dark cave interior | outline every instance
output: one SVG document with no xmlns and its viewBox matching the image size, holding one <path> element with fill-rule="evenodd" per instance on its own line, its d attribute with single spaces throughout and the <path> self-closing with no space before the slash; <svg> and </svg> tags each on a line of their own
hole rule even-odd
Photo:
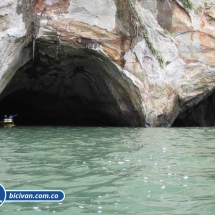
<svg viewBox="0 0 215 215">
<path fill-rule="evenodd" d="M 116 125 L 105 112 L 104 108 L 105 104 L 103 100 L 97 98 L 100 89 L 96 89 L 95 82 L 90 80 L 94 76 L 87 72 L 83 66 L 71 66 L 70 70 L 67 65 L 67 69 L 63 70 L 57 67 L 51 67 L 45 65 L 41 65 L 41 62 L 35 62 L 31 61 L 18 70 L 10 82 L 1 94 L 0 109 L 0 115 L 3 119 L 4 115 L 17 115 L 14 119 L 16 125 L 60 125 L 83 126 L 111 126 Z M 114 100 L 108 91 L 103 94 L 103 99 L 107 96 L 114 104 Z"/>
<path fill-rule="evenodd" d="M 215 126 L 215 93 L 212 93 L 212 94 L 195 106 L 188 109 L 180 114 L 179 115 L 175 120 L 172 126 L 173 127 L 198 127 L 202 126 L 207 127 Z"/>
<path fill-rule="evenodd" d="M 111 121 L 110 121 L 109 117 L 103 113 L 92 108 L 88 107 L 82 99 L 78 97 L 64 98 L 58 98 L 52 95 L 41 93 L 43 92 L 36 92 L 25 90 L 19 90 L 5 97 L 0 103 L 0 115 L 3 119 L 3 117 L 6 113 L 8 115 L 6 116 L 18 114 L 14 119 L 16 125 L 29 126 L 37 125 L 58 126 L 117 126 Z M 73 103 L 72 107 L 68 107 L 68 100 Z"/>
<path fill-rule="evenodd" d="M 63 47 L 57 47 L 57 55 L 56 52 L 56 45 L 48 44 L 48 47 L 44 44 L 37 46 L 37 51 L 35 59 L 28 62 L 17 71 L 0 95 L 0 116 L 18 114 L 14 119 L 16 125 L 60 125 L 83 126 L 128 126 L 133 125 L 129 115 L 124 113 L 119 106 L 119 102 L 124 103 L 128 109 L 132 109 L 132 104 L 124 86 L 118 81 L 122 79 L 115 65 L 113 64 L 104 56 L 97 54 L 94 50 Z M 136 120 L 139 116 L 132 115 L 132 119 Z"/>
</svg>

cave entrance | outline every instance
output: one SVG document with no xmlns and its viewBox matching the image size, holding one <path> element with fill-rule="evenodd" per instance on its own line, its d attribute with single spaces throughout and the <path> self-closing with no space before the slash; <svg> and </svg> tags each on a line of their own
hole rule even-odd
<svg viewBox="0 0 215 215">
<path fill-rule="evenodd" d="M 178 116 L 175 120 L 172 126 L 175 127 L 200 127 L 204 126 L 206 127 L 215 126 L 215 93 L 213 93 L 210 95 L 198 104 L 192 107 L 178 115 Z"/>
<path fill-rule="evenodd" d="M 35 59 L 28 62 L 19 69 L 12 78 L 3 91 L 0 96 L 0 116 L 18 114 L 15 120 L 15 124 L 20 125 L 61 125 L 84 126 L 137 126 L 141 124 L 140 118 L 136 111 L 128 94 L 128 90 L 126 80 L 124 86 L 122 82 L 123 79 L 117 68 L 107 57 L 97 53 L 95 50 L 85 48 L 67 47 L 54 44 L 37 44 L 37 52 L 35 55 Z"/>
</svg>

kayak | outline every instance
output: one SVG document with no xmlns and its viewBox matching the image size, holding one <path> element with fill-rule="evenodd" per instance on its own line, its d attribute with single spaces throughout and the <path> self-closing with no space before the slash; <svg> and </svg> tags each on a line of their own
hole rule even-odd
<svg viewBox="0 0 215 215">
<path fill-rule="evenodd" d="M 15 125 L 13 119 L 14 118 L 5 118 L 1 121 L 1 125 L 5 127 L 14 127 Z"/>
</svg>

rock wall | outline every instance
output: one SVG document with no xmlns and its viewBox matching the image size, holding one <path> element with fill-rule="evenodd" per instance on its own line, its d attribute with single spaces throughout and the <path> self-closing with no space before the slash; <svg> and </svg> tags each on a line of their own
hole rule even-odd
<svg viewBox="0 0 215 215">
<path fill-rule="evenodd" d="M 90 1 L 82 0 L 22 0 L 15 2 L 8 0 L 0 4 L 0 19 L 1 25 L 0 44 L 1 48 L 0 55 L 0 88 L 1 94 L 0 99 L 20 89 L 29 89 L 28 83 L 21 85 L 16 83 L 21 82 L 21 78 L 10 84 L 10 88 L 5 88 L 13 77 L 16 71 L 33 58 L 39 62 L 37 66 L 45 65 L 51 75 L 57 67 L 59 71 L 72 63 L 71 72 L 66 68 L 67 73 L 74 74 L 74 68 L 82 65 L 83 71 L 90 70 L 89 73 L 95 77 L 100 76 L 93 86 L 99 85 L 97 81 L 102 80 L 107 88 L 97 87 L 106 95 L 107 101 L 95 97 L 104 106 L 104 110 L 113 121 L 123 121 L 122 125 L 151 127 L 156 126 L 171 126 L 175 119 L 181 114 L 192 109 L 214 92 L 215 83 L 215 4 L 213 0 L 202 0 L 192 1 L 192 8 L 187 8 L 185 1 L 179 0 L 139 0 L 135 1 L 101 0 L 94 0 Z M 44 87 L 50 83 L 43 80 Z M 30 90 L 36 91 L 36 86 Z M 87 98 L 87 92 L 83 95 Z M 45 87 L 40 91 L 44 92 Z M 49 91 L 54 96 L 53 91 Z M 108 99 L 109 94 L 112 99 Z"/>
<path fill-rule="evenodd" d="M 21 66 L 27 62 L 32 58 L 30 54 L 31 50 L 27 47 L 32 40 L 31 30 L 32 26 L 33 18 L 33 5 L 30 1 L 28 4 L 23 1 L 15 1 L 10 0 L 0 2 L 0 48 L 1 46 L 0 53 L 0 91 L 2 91 L 15 73 L 18 69 Z"/>
</svg>

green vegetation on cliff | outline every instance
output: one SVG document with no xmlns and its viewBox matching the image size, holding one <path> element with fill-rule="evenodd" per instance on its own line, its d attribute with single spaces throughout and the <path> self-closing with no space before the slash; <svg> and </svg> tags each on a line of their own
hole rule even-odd
<svg viewBox="0 0 215 215">
<path fill-rule="evenodd" d="M 189 9 L 193 10 L 194 9 L 193 2 L 192 4 L 191 0 L 183 0 L 183 4 L 185 9 Z"/>
<path fill-rule="evenodd" d="M 164 61 L 163 57 L 160 52 L 156 49 L 153 43 L 150 38 L 147 30 L 143 23 L 141 18 L 133 5 L 133 4 L 132 0 L 130 0 L 128 1 L 130 8 L 131 12 L 137 20 L 137 21 L 139 24 L 138 26 L 137 23 L 133 24 L 137 26 L 133 26 L 137 28 L 142 28 L 143 35 L 146 41 L 149 48 L 153 54 L 157 59 L 159 63 L 162 68 L 164 67 Z"/>
<path fill-rule="evenodd" d="M 157 60 L 158 60 L 161 67 L 163 68 L 164 66 L 164 61 L 163 57 L 160 53 L 154 46 L 152 42 L 149 37 L 148 33 L 144 28 L 143 33 L 143 34 L 149 48 L 153 54 L 155 57 L 156 55 Z"/>
<path fill-rule="evenodd" d="M 187 9 L 194 10 L 194 8 L 193 4 L 191 0 L 182 0 L 184 8 Z M 169 3 L 168 4 L 171 8 L 171 6 L 170 2 L 174 0 L 167 0 L 165 1 Z M 176 4 L 178 2 L 175 0 Z"/>
</svg>

